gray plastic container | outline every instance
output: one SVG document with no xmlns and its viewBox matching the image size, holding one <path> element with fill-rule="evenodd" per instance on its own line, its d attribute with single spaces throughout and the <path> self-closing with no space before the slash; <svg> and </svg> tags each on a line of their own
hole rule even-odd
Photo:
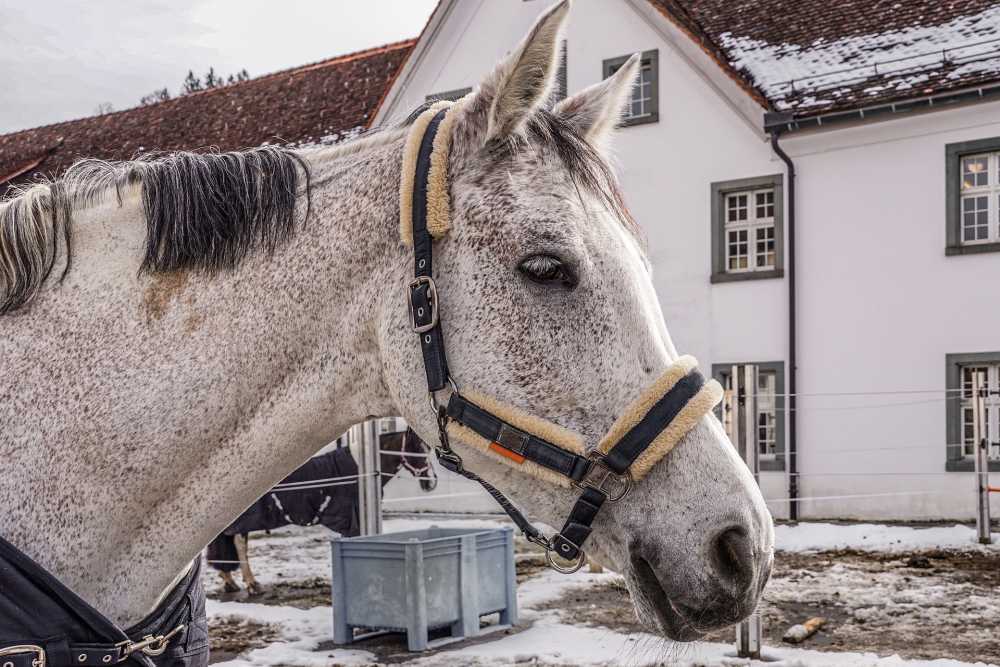
<svg viewBox="0 0 1000 667">
<path fill-rule="evenodd" d="M 516 625 L 517 616 L 513 529 L 509 527 L 492 529 L 442 528 L 433 526 L 428 529 L 332 540 L 332 598 L 335 645 L 354 642 L 354 628 L 407 632 L 408 650 L 417 651 L 428 648 L 428 631 L 448 627 L 454 639 L 479 635 L 480 616 L 499 612 L 501 626 Z"/>
</svg>

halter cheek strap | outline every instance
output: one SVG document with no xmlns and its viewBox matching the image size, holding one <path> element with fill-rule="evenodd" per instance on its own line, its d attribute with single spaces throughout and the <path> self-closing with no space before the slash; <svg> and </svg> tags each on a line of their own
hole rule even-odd
<svg viewBox="0 0 1000 667">
<path fill-rule="evenodd" d="M 431 405 L 438 422 L 440 444 L 434 449 L 441 465 L 483 485 L 531 542 L 544 546 L 549 564 L 559 571 L 570 572 L 580 568 L 586 558 L 582 548 L 592 529 L 593 520 L 606 502 L 617 502 L 627 495 L 635 480 L 641 479 L 721 399 L 722 389 L 715 380 L 705 381 L 692 357 L 680 357 L 623 412 L 597 447 L 587 451 L 580 436 L 473 391 L 462 394 L 448 371 L 439 311 L 439 295 L 433 277 L 433 241 L 446 233 L 450 223 L 447 172 L 453 106 L 447 101 L 431 106 L 415 120 L 407 138 L 401 181 L 400 224 L 402 241 L 414 249 L 414 278 L 407 291 L 412 327 L 419 337 Z M 450 446 L 451 436 L 537 478 L 560 486 L 580 488 L 581 492 L 560 532 L 550 539 L 541 534 L 499 490 L 463 466 L 462 459 Z M 435 393 L 450 385 L 452 390 L 447 406 L 438 405 Z M 553 553 L 570 562 L 568 567 L 554 560 Z"/>
</svg>

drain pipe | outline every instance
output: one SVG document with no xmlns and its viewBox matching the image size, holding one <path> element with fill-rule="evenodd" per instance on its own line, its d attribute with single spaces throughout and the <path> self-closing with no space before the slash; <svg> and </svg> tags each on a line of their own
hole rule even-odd
<svg viewBox="0 0 1000 667">
<path fill-rule="evenodd" d="M 789 519 L 794 522 L 798 520 L 797 447 L 797 378 L 796 358 L 797 349 L 796 308 L 795 221 L 796 206 L 795 187 L 795 164 L 779 144 L 780 130 L 771 129 L 771 145 L 774 152 L 786 164 L 788 185 L 787 222 L 787 237 L 788 333 L 788 438 L 788 495 L 790 504 Z"/>
</svg>

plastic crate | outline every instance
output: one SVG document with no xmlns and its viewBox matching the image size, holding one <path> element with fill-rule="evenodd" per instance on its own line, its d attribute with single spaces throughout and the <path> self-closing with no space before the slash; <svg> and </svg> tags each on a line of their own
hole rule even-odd
<svg viewBox="0 0 1000 667">
<path fill-rule="evenodd" d="M 429 631 L 449 627 L 453 638 L 473 637 L 480 633 L 480 616 L 500 612 L 500 627 L 517 623 L 516 588 L 513 530 L 509 527 L 492 529 L 448 528 L 433 526 L 428 529 L 332 540 L 332 595 L 335 644 L 348 644 L 355 640 L 354 628 L 406 632 L 409 651 L 427 649 Z"/>
</svg>

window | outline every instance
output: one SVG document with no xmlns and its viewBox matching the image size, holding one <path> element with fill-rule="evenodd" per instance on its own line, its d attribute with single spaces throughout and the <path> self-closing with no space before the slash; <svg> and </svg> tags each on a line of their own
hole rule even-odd
<svg viewBox="0 0 1000 667">
<path fill-rule="evenodd" d="M 464 88 L 427 95 L 425 99 L 426 102 L 434 102 L 442 100 L 453 101 L 457 101 L 472 91 L 471 87 Z"/>
<path fill-rule="evenodd" d="M 783 178 L 780 174 L 758 178 L 713 183 L 711 187 L 712 243 L 712 283 L 738 280 L 783 277 Z"/>
<path fill-rule="evenodd" d="M 641 62 L 639 75 L 628 105 L 623 115 L 621 125 L 627 126 L 654 122 L 658 122 L 658 50 L 652 50 L 641 53 Z M 613 75 L 627 61 L 630 56 L 624 56 L 603 61 L 603 79 Z"/>
<path fill-rule="evenodd" d="M 972 390 L 974 378 L 978 376 L 982 387 L 987 391 L 984 401 L 985 413 L 985 430 L 982 436 L 986 439 L 990 471 L 1000 471 L 1000 352 L 989 353 L 953 354 L 947 355 L 946 385 L 949 391 L 947 397 L 947 448 L 946 469 L 950 471 L 970 471 L 974 469 L 974 452 L 973 395 Z"/>
<path fill-rule="evenodd" d="M 784 362 L 762 362 L 758 364 L 757 419 L 760 470 L 765 471 L 785 470 L 784 420 Z M 728 384 L 733 363 L 724 363 L 712 365 L 712 374 L 728 391 Z M 728 415 L 721 414 L 721 405 L 717 410 L 717 414 L 725 425 Z M 756 362 L 738 362 L 737 365 Z"/>
<path fill-rule="evenodd" d="M 946 145 L 947 240 L 946 253 L 950 255 L 975 253 L 1000 250 L 1000 138 Z"/>
</svg>

